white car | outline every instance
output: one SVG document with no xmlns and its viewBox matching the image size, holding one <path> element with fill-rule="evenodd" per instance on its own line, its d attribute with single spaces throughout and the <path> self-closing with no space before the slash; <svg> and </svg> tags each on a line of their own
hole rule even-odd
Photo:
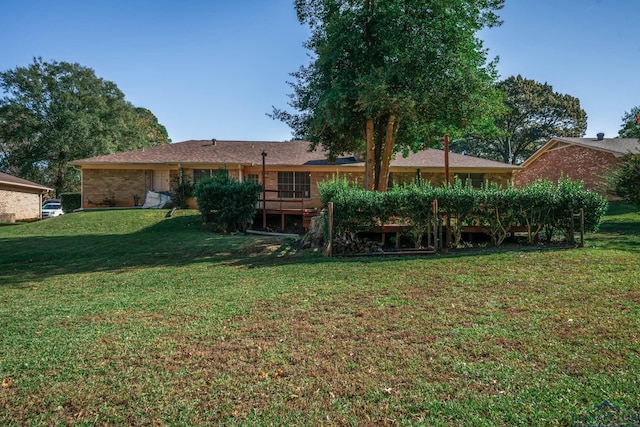
<svg viewBox="0 0 640 427">
<path fill-rule="evenodd" d="M 49 200 L 44 203 L 42 209 L 42 218 L 44 219 L 58 216 L 64 213 L 62 209 L 61 204 L 59 200 Z"/>
</svg>

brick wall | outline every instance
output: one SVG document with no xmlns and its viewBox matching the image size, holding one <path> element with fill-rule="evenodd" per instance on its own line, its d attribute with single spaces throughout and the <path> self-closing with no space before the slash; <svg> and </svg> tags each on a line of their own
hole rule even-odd
<svg viewBox="0 0 640 427">
<path fill-rule="evenodd" d="M 19 220 L 32 220 L 40 218 L 41 197 L 39 193 L 31 193 L 7 189 L 0 189 L 0 212 L 3 218 Z M 7 214 L 16 214 L 14 215 L 9 215 Z"/>
<path fill-rule="evenodd" d="M 613 154 L 575 145 L 568 145 L 563 147 L 547 151 L 524 169 L 516 174 L 514 178 L 514 185 L 522 186 L 544 177 L 555 182 L 562 176 L 577 180 L 583 180 L 586 188 L 591 189 L 602 194 L 606 193 L 605 177 L 608 171 L 615 167 L 617 160 Z"/>
<path fill-rule="evenodd" d="M 134 206 L 134 196 L 139 197 L 139 205 L 144 202 L 147 189 L 151 188 L 152 172 L 143 170 L 97 169 L 84 169 L 83 172 L 82 192 L 83 196 L 82 207 L 89 208 L 93 207 L 104 206 L 104 199 L 113 197 L 118 207 Z"/>
</svg>

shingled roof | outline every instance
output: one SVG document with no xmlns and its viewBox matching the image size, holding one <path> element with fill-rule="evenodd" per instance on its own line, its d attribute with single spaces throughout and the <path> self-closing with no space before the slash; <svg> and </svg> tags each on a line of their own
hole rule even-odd
<svg viewBox="0 0 640 427">
<path fill-rule="evenodd" d="M 554 138 L 556 141 L 579 145 L 609 152 L 617 156 L 621 156 L 629 153 L 640 154 L 640 140 L 635 138 L 605 138 L 601 139 L 593 138 Z"/>
<path fill-rule="evenodd" d="M 262 163 L 262 152 L 268 153 L 264 162 L 269 166 L 314 166 L 331 165 L 364 167 L 364 163 L 351 156 L 342 156 L 332 163 L 327 161 L 326 154 L 321 148 L 310 152 L 310 143 L 306 141 L 271 142 L 191 140 L 188 141 L 79 160 L 70 163 L 75 166 L 134 164 L 144 165 L 177 164 L 184 166 L 191 164 L 218 164 L 257 165 Z M 444 166 L 444 151 L 431 149 L 410 154 L 406 158 L 398 153 L 390 165 L 395 167 L 440 168 Z M 454 153 L 449 153 L 450 168 L 483 168 L 513 170 L 520 167 L 502 163 Z"/>
<path fill-rule="evenodd" d="M 636 154 L 640 154 L 640 140 L 633 138 L 604 138 L 600 139 L 596 138 L 559 137 L 552 138 L 522 163 L 523 168 L 527 167 L 546 152 L 552 149 L 558 148 L 569 145 L 579 146 L 610 153 L 617 157 L 621 157 L 629 153 Z"/>
<path fill-rule="evenodd" d="M 0 184 L 8 185 L 15 187 L 19 187 L 33 190 L 33 189 L 45 191 L 50 191 L 52 189 L 42 185 L 20 178 L 1 172 L 0 173 Z"/>
</svg>

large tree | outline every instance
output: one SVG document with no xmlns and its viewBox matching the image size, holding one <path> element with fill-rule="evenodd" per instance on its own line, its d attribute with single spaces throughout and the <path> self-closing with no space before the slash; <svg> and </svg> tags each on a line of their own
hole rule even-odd
<svg viewBox="0 0 640 427">
<path fill-rule="evenodd" d="M 640 138 L 640 105 L 632 108 L 629 112 L 625 112 L 622 118 L 623 123 L 618 135 L 621 138 Z"/>
<path fill-rule="evenodd" d="M 519 163 L 525 160 L 551 137 L 579 137 L 584 135 L 587 125 L 587 115 L 580 105 L 579 99 L 569 95 L 554 92 L 551 85 L 524 78 L 519 75 L 510 77 L 498 83 L 496 87 L 504 93 L 504 114 L 495 121 L 497 131 L 484 134 L 474 134 L 454 142 L 451 146 L 452 151 L 473 155 L 513 164 Z"/>
<path fill-rule="evenodd" d="M 64 191 L 76 191 L 79 187 L 79 173 L 67 165 L 71 160 L 156 145 L 169 142 L 166 131 L 151 112 L 145 109 L 137 109 L 125 99 L 124 95 L 115 84 L 97 77 L 93 70 L 75 63 L 59 62 L 45 62 L 40 58 L 34 58 L 33 63 L 26 67 L 20 67 L 0 73 L 0 169 L 54 187 L 57 193 Z"/>
<path fill-rule="evenodd" d="M 495 12 L 503 6 L 502 0 L 295 0 L 295 7 L 300 22 L 309 26 L 312 33 L 305 46 L 312 52 L 311 63 L 291 75 L 295 78 L 290 105 L 299 112 L 293 113 L 274 108 L 272 116 L 289 124 L 296 138 L 309 139 L 315 146 L 320 145 L 326 150 L 329 158 L 348 152 L 364 152 L 366 161 L 366 188 L 384 191 L 387 185 L 390 161 L 395 152 L 423 149 L 434 145 L 446 131 L 453 134 L 482 119 L 487 114 L 486 107 L 495 104 L 493 64 L 487 64 L 486 52 L 476 34 L 480 29 L 500 24 Z"/>
</svg>

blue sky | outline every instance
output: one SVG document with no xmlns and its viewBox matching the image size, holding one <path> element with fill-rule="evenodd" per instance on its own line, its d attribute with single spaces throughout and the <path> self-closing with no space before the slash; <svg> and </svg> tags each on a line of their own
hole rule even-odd
<svg viewBox="0 0 640 427">
<path fill-rule="evenodd" d="M 0 28 L 0 71 L 28 65 L 36 55 L 46 60 L 76 62 L 93 69 L 99 77 L 115 82 L 132 104 L 150 109 L 166 127 L 173 142 L 194 139 L 281 140 L 291 139 L 291 131 L 287 126 L 266 116 L 272 106 L 287 107 L 289 74 L 308 62 L 307 52 L 302 46 L 308 35 L 307 29 L 297 22 L 292 0 L 211 0 L 207 1 L 123 0 L 22 0 L 4 2 Z M 498 68 L 501 78 L 517 75 L 551 84 L 556 91 L 578 97 L 588 116 L 587 137 L 603 131 L 609 137 L 617 136 L 623 113 L 640 104 L 640 0 L 506 0 L 506 7 L 500 12 L 504 25 L 480 33 L 491 58 L 499 56 Z"/>
</svg>

